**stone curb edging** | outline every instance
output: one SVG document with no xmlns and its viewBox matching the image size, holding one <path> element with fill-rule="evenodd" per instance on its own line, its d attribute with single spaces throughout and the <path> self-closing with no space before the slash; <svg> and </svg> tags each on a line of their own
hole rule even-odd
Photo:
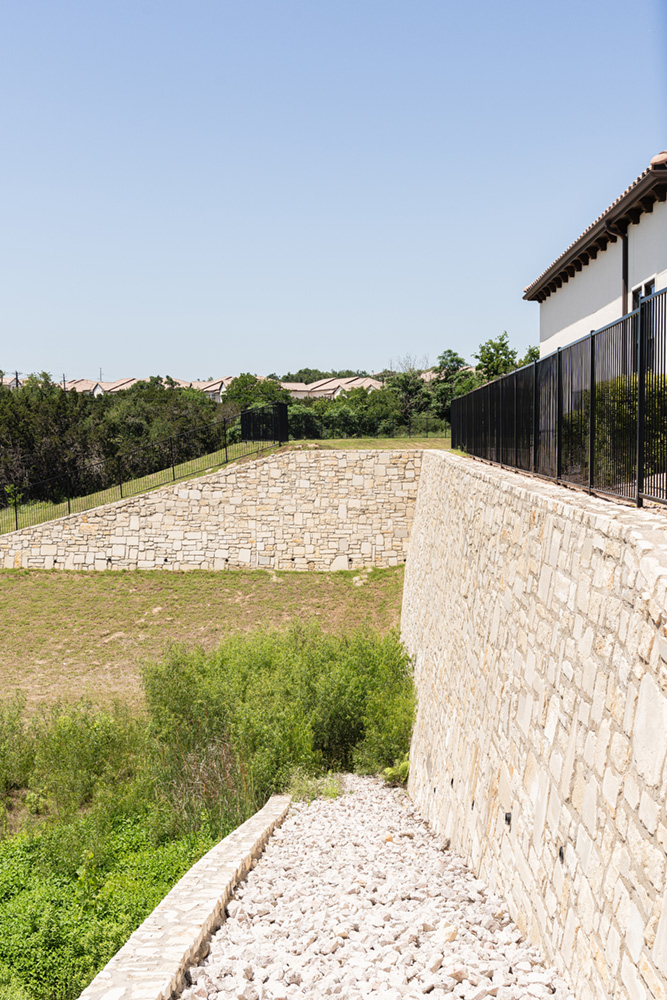
<svg viewBox="0 0 667 1000">
<path fill-rule="evenodd" d="M 237 884 L 247 873 L 254 859 L 261 854 L 272 832 L 285 818 L 291 802 L 289 796 L 272 796 L 265 806 L 215 846 L 187 872 L 80 995 L 80 1000 L 168 1000 L 185 986 L 185 969 L 204 955 L 211 935 L 224 920 L 224 910 Z"/>
</svg>

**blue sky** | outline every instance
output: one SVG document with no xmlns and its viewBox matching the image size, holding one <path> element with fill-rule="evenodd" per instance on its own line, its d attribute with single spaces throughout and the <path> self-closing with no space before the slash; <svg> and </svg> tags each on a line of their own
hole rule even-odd
<svg viewBox="0 0 667 1000">
<path fill-rule="evenodd" d="M 94 378 L 167 373 L 190 379 L 249 371 L 282 373 L 303 366 L 378 369 L 407 354 L 432 362 L 448 347 L 470 359 L 479 343 L 506 330 L 520 351 L 538 340 L 538 306 L 522 301 L 522 290 L 646 167 L 652 155 L 667 146 L 667 17 L 659 0 L 566 0 L 559 4 L 448 3 L 443 0 L 105 0 L 1 0 L 0 16 L 0 369 Z"/>
</svg>

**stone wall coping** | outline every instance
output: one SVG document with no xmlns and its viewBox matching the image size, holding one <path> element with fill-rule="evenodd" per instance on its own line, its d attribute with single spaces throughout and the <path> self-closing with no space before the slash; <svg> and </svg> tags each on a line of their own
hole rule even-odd
<svg viewBox="0 0 667 1000">
<path fill-rule="evenodd" d="M 187 872 L 80 995 L 80 1000 L 167 1000 L 185 987 L 185 970 L 206 954 L 211 936 L 225 919 L 225 908 L 237 884 L 248 872 L 254 859 L 261 854 L 272 832 L 285 818 L 291 802 L 289 796 L 272 796 L 264 807 L 216 845 Z"/>
<path fill-rule="evenodd" d="M 612 498 L 608 500 L 561 483 L 551 482 L 540 477 L 502 468 L 473 458 L 441 450 L 426 450 L 429 454 L 438 456 L 442 461 L 460 464 L 465 471 L 478 477 L 485 482 L 494 483 L 500 490 L 511 491 L 545 510 L 571 517 L 573 509 L 579 512 L 578 519 L 610 538 L 622 539 L 635 544 L 644 538 L 651 548 L 658 542 L 663 546 L 667 527 L 666 512 L 652 508 L 639 508 L 618 502 Z M 663 559 L 664 565 L 667 573 L 667 559 Z"/>
</svg>

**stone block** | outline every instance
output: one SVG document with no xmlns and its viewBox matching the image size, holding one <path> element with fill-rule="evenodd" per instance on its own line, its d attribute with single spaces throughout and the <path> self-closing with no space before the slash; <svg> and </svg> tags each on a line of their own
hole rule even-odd
<svg viewBox="0 0 667 1000">
<path fill-rule="evenodd" d="M 660 805 L 644 790 L 642 793 L 639 808 L 639 818 L 641 823 L 645 826 L 649 833 L 655 834 L 657 830 L 658 820 L 660 813 Z"/>
<path fill-rule="evenodd" d="M 645 673 L 641 680 L 633 730 L 632 743 L 633 758 L 640 775 L 645 779 L 649 786 L 654 787 L 659 783 L 667 750 L 667 700 L 651 675 Z"/>
</svg>

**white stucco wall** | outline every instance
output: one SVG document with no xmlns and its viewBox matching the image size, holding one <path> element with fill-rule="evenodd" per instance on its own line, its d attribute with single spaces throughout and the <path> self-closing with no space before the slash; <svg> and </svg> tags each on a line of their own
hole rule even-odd
<svg viewBox="0 0 667 1000">
<path fill-rule="evenodd" d="M 622 313 L 622 253 L 621 242 L 609 246 L 557 291 L 549 296 L 540 306 L 540 346 L 541 356 L 553 353 L 558 347 L 562 347 L 617 319 Z"/>
<path fill-rule="evenodd" d="M 541 357 L 556 350 L 619 318 L 622 314 L 622 245 L 620 240 L 606 249 L 540 305 L 540 343 Z M 667 286 L 667 203 L 654 203 L 653 213 L 642 213 L 638 224 L 630 226 L 628 232 L 628 309 L 632 305 L 631 292 L 637 286 L 655 277 L 656 291 Z"/>
<path fill-rule="evenodd" d="M 656 282 L 656 291 L 667 286 L 667 202 L 654 204 L 653 213 L 641 215 L 639 225 L 630 226 L 628 233 L 629 247 L 629 286 L 630 290 L 655 276 Z"/>
</svg>

